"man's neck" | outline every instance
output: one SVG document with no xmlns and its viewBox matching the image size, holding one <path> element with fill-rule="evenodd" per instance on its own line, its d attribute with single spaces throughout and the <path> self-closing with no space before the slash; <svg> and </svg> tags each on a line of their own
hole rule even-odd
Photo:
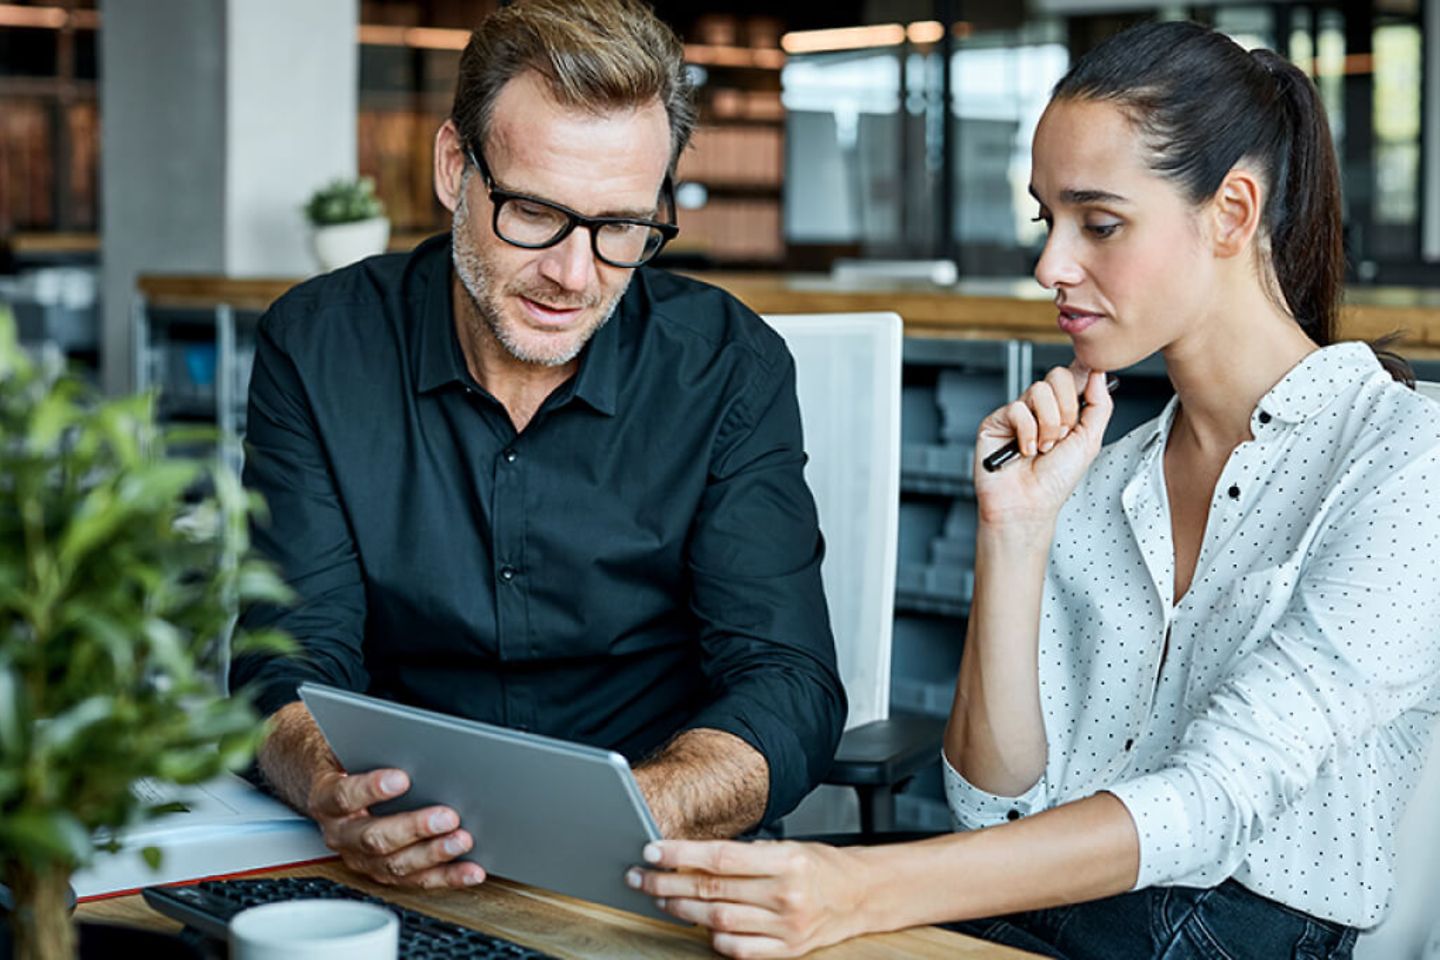
<svg viewBox="0 0 1440 960">
<path fill-rule="evenodd" d="M 578 358 L 556 367 L 522 361 L 512 355 L 495 337 L 488 324 L 477 313 L 477 308 L 458 277 L 452 277 L 452 310 L 458 338 L 469 374 L 504 407 L 517 433 L 524 430 L 549 395 L 577 371 L 579 363 Z"/>
</svg>

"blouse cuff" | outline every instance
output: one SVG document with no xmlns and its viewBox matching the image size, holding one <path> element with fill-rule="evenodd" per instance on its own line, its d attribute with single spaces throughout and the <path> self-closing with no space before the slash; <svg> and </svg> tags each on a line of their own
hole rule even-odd
<svg viewBox="0 0 1440 960">
<path fill-rule="evenodd" d="M 942 751 L 941 756 L 947 801 L 957 825 L 957 829 L 973 830 L 1002 824 L 1044 809 L 1047 804 L 1047 786 L 1043 776 L 1019 797 L 1007 797 L 990 793 L 973 785 L 954 769 Z"/>
<path fill-rule="evenodd" d="M 1127 809 L 1137 830 L 1140 849 L 1140 864 L 1134 890 L 1172 882 L 1191 873 L 1196 846 L 1191 827 L 1191 819 L 1181 791 L 1173 781 L 1171 772 L 1162 771 L 1145 775 L 1105 788 L 1107 792 L 1117 797 Z"/>
</svg>

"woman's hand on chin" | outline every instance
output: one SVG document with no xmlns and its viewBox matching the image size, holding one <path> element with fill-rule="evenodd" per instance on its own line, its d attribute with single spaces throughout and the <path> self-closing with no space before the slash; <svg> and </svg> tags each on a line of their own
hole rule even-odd
<svg viewBox="0 0 1440 960">
<path fill-rule="evenodd" d="M 1078 365 L 1055 368 L 1030 386 L 1019 399 L 992 412 L 980 424 L 976 444 L 974 476 L 980 523 L 986 527 L 1003 528 L 1014 525 L 1050 525 L 1099 451 L 1113 408 L 1104 373 L 1090 371 Z M 981 461 L 1013 440 L 1018 441 L 1021 457 L 993 472 L 985 470 Z"/>
<path fill-rule="evenodd" d="M 646 845 L 646 861 L 661 869 L 634 869 L 626 876 L 629 883 L 656 898 L 661 908 L 681 919 L 709 928 L 713 949 L 722 955 L 740 958 L 797 957 L 815 949 L 867 932 L 864 916 L 866 870 L 857 857 L 846 850 L 820 844 L 779 841 L 687 841 L 667 840 Z"/>
</svg>

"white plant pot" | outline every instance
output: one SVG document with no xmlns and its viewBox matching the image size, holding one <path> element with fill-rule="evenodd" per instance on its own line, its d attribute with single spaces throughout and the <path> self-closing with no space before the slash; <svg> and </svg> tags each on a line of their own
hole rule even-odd
<svg viewBox="0 0 1440 960">
<path fill-rule="evenodd" d="M 348 265 L 366 257 L 382 253 L 386 250 L 389 238 L 390 223 L 387 217 L 377 217 L 361 221 L 315 227 L 312 234 L 313 250 L 322 270 L 329 271 Z"/>
</svg>

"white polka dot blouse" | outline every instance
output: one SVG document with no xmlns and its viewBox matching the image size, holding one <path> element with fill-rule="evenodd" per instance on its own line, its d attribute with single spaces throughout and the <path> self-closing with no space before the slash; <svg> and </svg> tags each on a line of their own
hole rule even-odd
<svg viewBox="0 0 1440 960">
<path fill-rule="evenodd" d="M 1365 344 L 1342 343 L 1311 353 L 1261 399 L 1250 419 L 1253 438 L 1234 449 L 1216 486 L 1192 584 L 1178 604 L 1172 603 L 1175 563 L 1161 453 L 1178 404 L 1102 451 L 1061 513 L 1045 584 L 1040 635 L 1039 679 L 1049 750 L 1045 774 L 1024 796 L 1006 798 L 979 790 L 945 765 L 947 799 L 961 829 L 980 828 L 1107 790 L 1122 800 L 1136 824 L 1142 850 L 1137 888 L 1160 885 L 1214 886 L 1230 876 L 1264 896 L 1319 917 L 1365 928 L 1382 919 L 1392 890 L 1394 830 L 1425 760 L 1440 701 L 1440 406 L 1389 379 Z"/>
</svg>

